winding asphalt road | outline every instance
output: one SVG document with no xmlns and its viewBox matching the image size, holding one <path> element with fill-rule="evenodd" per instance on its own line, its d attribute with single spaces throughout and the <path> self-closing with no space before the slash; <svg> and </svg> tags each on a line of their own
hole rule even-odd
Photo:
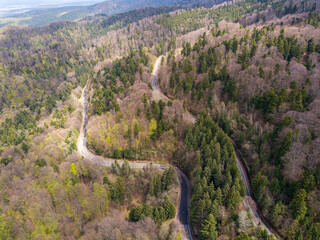
<svg viewBox="0 0 320 240">
<path fill-rule="evenodd" d="M 77 145 L 79 153 L 85 158 L 91 161 L 101 165 L 110 167 L 115 160 L 113 159 L 109 159 L 98 156 L 89 151 L 87 147 L 87 132 L 86 128 L 88 120 L 88 114 L 87 101 L 86 94 L 87 86 L 85 86 L 82 95 L 81 99 L 83 110 L 83 119 L 81 127 L 80 134 Z M 180 196 L 178 213 L 177 218 L 179 222 L 185 229 L 186 234 L 186 239 L 193 240 L 189 224 L 188 212 L 189 200 L 190 188 L 190 184 L 188 178 L 175 166 L 177 172 L 180 185 Z M 245 201 L 245 206 L 248 207 L 251 213 L 265 228 L 269 234 L 273 234 L 278 237 L 276 233 L 263 221 L 263 217 L 260 216 L 255 207 L 253 201 Z M 159 90 L 158 81 L 158 73 L 161 61 L 161 59 L 165 55 L 161 55 L 157 60 L 154 67 L 152 75 L 152 86 L 154 91 L 158 94 L 162 95 L 163 97 L 168 98 Z M 245 183 L 247 197 L 252 198 L 247 174 L 237 154 L 236 161 L 237 159 L 237 165 L 240 171 L 241 176 Z M 153 165 L 151 167 L 158 169 L 163 170 L 169 167 L 169 165 L 157 164 L 153 164 L 149 162 L 129 162 L 130 168 L 142 168 Z M 195 117 L 188 112 L 183 115 L 183 118 L 191 123 L 195 123 L 196 121 Z M 124 163 L 120 159 L 118 162 L 120 166 Z"/>
<path fill-rule="evenodd" d="M 262 225 L 268 232 L 269 234 L 273 234 L 274 235 L 278 238 L 280 238 L 278 234 L 264 221 L 264 217 L 259 214 L 256 209 L 256 204 L 254 203 L 250 189 L 249 179 L 244 167 L 242 163 L 239 158 L 240 154 L 236 148 L 236 157 L 237 165 L 240 171 L 242 179 L 243 179 L 245 184 L 246 190 L 246 198 L 244 202 L 245 207 L 249 208 L 251 215 L 253 215 Z M 159 89 L 160 89 L 158 85 L 158 73 L 162 57 L 165 57 L 165 55 L 161 55 L 156 61 L 154 68 L 154 70 L 152 76 L 152 86 L 154 91 L 158 92 L 162 95 L 166 97 Z M 193 124 L 196 122 L 196 118 L 193 115 L 186 111 L 184 114 L 183 118 Z"/>
<path fill-rule="evenodd" d="M 78 151 L 84 158 L 86 158 L 91 161 L 101 165 L 111 167 L 113 162 L 115 161 L 114 159 L 104 158 L 100 156 L 94 154 L 88 150 L 87 145 L 87 130 L 86 128 L 88 120 L 88 114 L 87 101 L 86 94 L 87 86 L 85 86 L 82 93 L 81 101 L 83 109 L 83 118 L 81 126 L 80 133 L 77 145 Z M 158 164 L 154 164 L 149 162 L 145 162 L 133 161 L 134 162 L 129 162 L 130 167 L 133 168 L 141 168 L 141 169 L 148 166 L 152 166 L 154 168 L 163 170 L 169 167 L 169 165 Z M 122 166 L 123 162 L 122 160 L 118 160 L 119 165 Z"/>
<path fill-rule="evenodd" d="M 77 144 L 78 151 L 80 155 L 89 160 L 97 164 L 104 166 L 111 167 L 115 160 L 109 158 L 105 158 L 96 155 L 89 151 L 87 147 L 87 129 L 86 129 L 88 121 L 88 110 L 86 93 L 87 89 L 87 84 L 83 90 L 81 98 L 81 102 L 83 110 L 83 118 L 81 126 L 80 133 Z M 192 235 L 190 230 L 188 214 L 189 197 L 190 189 L 188 180 L 184 173 L 174 166 L 176 170 L 180 186 L 180 194 L 178 211 L 177 218 L 180 229 L 181 225 L 185 230 L 181 233 L 183 238 L 181 239 L 193 240 Z M 131 168 L 141 169 L 148 166 L 151 166 L 156 169 L 163 170 L 170 167 L 169 165 L 159 164 L 155 164 L 148 162 L 131 161 L 129 164 Z M 160 62 L 158 62 L 155 66 L 152 76 L 152 82 L 156 73 Z M 124 161 L 118 160 L 119 165 L 122 166 Z"/>
</svg>

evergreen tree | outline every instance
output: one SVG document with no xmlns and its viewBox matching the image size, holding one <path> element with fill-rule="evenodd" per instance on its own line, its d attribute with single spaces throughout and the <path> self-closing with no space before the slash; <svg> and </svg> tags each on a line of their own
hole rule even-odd
<svg viewBox="0 0 320 240">
<path fill-rule="evenodd" d="M 227 200 L 228 207 L 231 207 L 229 208 L 234 209 L 241 201 L 241 196 L 239 192 L 235 187 L 236 186 L 232 186 L 231 191 Z"/>
<path fill-rule="evenodd" d="M 265 189 L 268 181 L 264 176 L 263 177 L 260 171 L 255 177 L 252 182 L 252 189 L 254 193 L 254 195 L 257 200 L 258 204 L 261 204 L 265 193 Z"/>
<path fill-rule="evenodd" d="M 164 207 L 166 215 L 166 219 L 172 219 L 174 218 L 176 214 L 176 210 L 174 205 L 166 195 L 165 200 Z"/>
<path fill-rule="evenodd" d="M 290 204 L 294 218 L 295 218 L 298 220 L 300 220 L 304 218 L 307 212 L 307 208 L 305 200 L 307 195 L 305 189 L 299 189 L 295 194 L 293 199 Z"/>
<path fill-rule="evenodd" d="M 133 222 L 137 222 L 137 221 L 141 220 L 142 211 L 142 207 L 141 206 L 137 206 L 139 207 L 133 208 L 131 209 L 129 215 L 129 220 Z"/>
<path fill-rule="evenodd" d="M 200 239 L 203 240 L 216 240 L 218 236 L 218 234 L 216 230 L 216 222 L 212 214 L 209 214 L 206 218 L 204 222 L 201 227 L 200 232 L 199 230 L 200 235 Z"/>
<path fill-rule="evenodd" d="M 237 240 L 251 240 L 251 238 L 247 233 L 243 233 L 239 235 L 234 239 Z"/>
<path fill-rule="evenodd" d="M 265 74 L 263 69 L 260 65 L 259 70 L 259 74 L 260 78 L 263 78 L 264 80 Z"/>
<path fill-rule="evenodd" d="M 165 209 L 161 206 L 159 207 L 158 208 L 158 213 L 159 211 L 158 220 L 161 221 L 165 221 L 166 219 L 166 213 Z"/>
<path fill-rule="evenodd" d="M 239 42 L 238 41 L 236 35 L 234 35 L 232 40 L 231 41 L 231 49 L 233 53 L 236 53 L 237 51 Z"/>
</svg>

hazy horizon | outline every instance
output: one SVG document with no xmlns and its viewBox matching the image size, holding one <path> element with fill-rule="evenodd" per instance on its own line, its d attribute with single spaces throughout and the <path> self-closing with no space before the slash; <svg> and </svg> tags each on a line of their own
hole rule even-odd
<svg viewBox="0 0 320 240">
<path fill-rule="evenodd" d="M 58 0 L 54 1 L 50 0 L 14 0 L 10 1 L 6 0 L 0 0 L 0 17 L 13 15 L 18 13 L 25 12 L 31 10 L 45 8 L 51 8 L 69 6 L 82 6 L 89 5 L 105 1 L 103 0 Z"/>
</svg>

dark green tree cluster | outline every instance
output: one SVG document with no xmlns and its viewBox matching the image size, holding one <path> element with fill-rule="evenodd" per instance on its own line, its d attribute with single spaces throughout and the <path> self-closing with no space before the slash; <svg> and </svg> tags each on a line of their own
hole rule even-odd
<svg viewBox="0 0 320 240">
<path fill-rule="evenodd" d="M 242 181 L 239 170 L 237 166 L 234 148 L 228 137 L 223 131 L 212 119 L 208 114 L 203 112 L 197 117 L 197 121 L 193 128 L 188 130 L 185 140 L 185 144 L 188 150 L 194 152 L 200 152 L 194 161 L 194 165 L 197 170 L 195 171 L 192 191 L 191 210 L 191 222 L 199 227 L 200 235 L 200 239 L 216 239 L 217 234 L 215 230 L 217 220 L 217 214 L 219 206 L 224 205 L 231 211 L 235 209 L 246 193 L 244 182 Z"/>
<path fill-rule="evenodd" d="M 202 52 L 199 57 L 199 61 L 198 72 L 201 73 L 206 73 L 210 68 L 210 70 L 215 68 L 219 63 L 219 58 L 216 52 L 216 47 L 211 47 L 206 51 Z"/>
<path fill-rule="evenodd" d="M 245 46 L 244 49 L 243 49 L 241 54 L 239 54 L 238 58 L 238 62 L 241 66 L 243 70 L 248 68 L 249 64 L 250 56 L 250 52 L 247 46 Z"/>
<path fill-rule="evenodd" d="M 147 101 L 145 98 L 144 102 L 146 110 L 146 116 L 149 121 L 153 118 L 156 120 L 157 124 L 156 129 L 154 129 L 154 131 L 151 135 L 151 140 L 152 138 L 155 142 L 156 139 L 159 139 L 163 132 L 165 132 L 171 129 L 171 127 L 167 121 L 163 118 L 163 112 L 167 104 L 160 99 L 157 104 L 155 101 L 152 101 L 149 108 Z"/>
<path fill-rule="evenodd" d="M 216 27 L 218 26 L 215 26 L 211 29 L 210 33 L 211 33 L 213 37 L 214 37 L 222 36 L 226 33 L 228 32 L 224 29 L 222 30 L 218 28 Z"/>
<path fill-rule="evenodd" d="M 311 54 L 315 52 L 320 53 L 320 42 L 317 42 L 317 44 L 313 38 L 312 38 L 308 40 L 306 51 L 309 54 Z"/>
<path fill-rule="evenodd" d="M 36 127 L 36 120 L 32 115 L 31 113 L 25 110 L 24 110 L 20 112 L 12 119 L 13 118 L 7 118 L 1 123 L 0 128 L 0 140 L 2 144 L 13 145 L 17 145 L 22 144 L 25 139 L 26 141 L 26 135 L 28 132 L 33 133 L 39 132 L 43 132 L 43 129 L 39 127 Z"/>
<path fill-rule="evenodd" d="M 320 18 L 320 14 L 317 12 L 309 12 L 308 16 L 305 20 L 305 23 L 308 24 L 309 24 L 315 27 L 316 28 L 318 27 Z"/>
<path fill-rule="evenodd" d="M 189 56 L 192 50 L 191 45 L 188 41 L 187 43 L 183 44 L 183 48 L 181 52 L 181 54 L 185 56 Z"/>
<path fill-rule="evenodd" d="M 234 37 L 229 41 L 224 41 L 223 44 L 224 44 L 226 48 L 226 52 L 227 51 L 229 52 L 230 50 L 235 54 L 237 51 L 239 44 L 239 42 L 236 36 L 234 34 Z"/>
<path fill-rule="evenodd" d="M 296 36 L 285 37 L 284 32 L 284 28 L 282 28 L 279 36 L 272 39 L 273 38 L 268 38 L 266 43 L 267 47 L 276 46 L 281 53 L 282 53 L 284 59 L 288 61 L 295 57 L 299 60 L 303 56 L 304 50 L 301 46 L 296 37 Z"/>
<path fill-rule="evenodd" d="M 125 187 L 124 178 L 119 176 L 114 184 L 110 183 L 109 185 L 110 191 L 109 189 L 111 199 L 115 201 L 117 203 L 119 203 L 123 201 L 125 197 Z"/>
<path fill-rule="evenodd" d="M 103 179 L 103 184 L 107 185 L 109 189 L 109 194 L 112 200 L 116 202 L 117 203 L 122 203 L 124 200 L 126 192 L 125 183 L 126 179 L 130 176 L 131 172 L 131 169 L 128 161 L 124 161 L 124 162 L 121 167 L 119 163 L 117 160 L 113 163 L 112 164 L 111 169 L 112 173 L 118 176 L 116 180 L 117 181 L 113 183 L 109 181 L 108 177 L 106 175 Z"/>
<path fill-rule="evenodd" d="M 147 65 L 149 61 L 148 55 L 147 57 L 142 50 L 138 52 L 131 52 L 128 56 L 121 59 L 115 60 L 111 68 L 105 68 L 104 76 L 94 80 L 94 87 L 95 91 L 92 102 L 95 112 L 99 115 L 113 109 L 117 111 L 121 110 L 115 100 L 115 96 L 134 84 L 135 79 L 134 78 L 135 73 L 140 70 L 140 64 Z M 121 81 L 121 85 L 117 88 L 117 81 Z"/>
<path fill-rule="evenodd" d="M 204 97 L 207 92 L 212 90 L 215 86 L 214 79 L 212 78 L 206 77 L 201 81 L 197 81 L 194 77 L 194 67 L 189 59 L 190 58 L 185 58 L 184 64 L 178 64 L 173 60 L 172 67 L 172 72 L 170 76 L 169 83 L 169 87 L 176 93 L 180 93 L 189 94 L 191 91 L 191 100 L 197 99 L 198 101 Z M 208 52 L 204 52 L 200 54 L 199 61 L 198 72 L 206 74 L 210 66 L 212 70 L 218 62 L 218 57 L 215 52 L 215 48 L 209 48 Z M 186 74 L 186 78 L 181 78 L 182 74 Z"/>
<path fill-rule="evenodd" d="M 236 83 L 232 77 L 228 74 L 227 69 L 228 68 L 224 67 L 217 73 L 215 72 L 213 68 L 209 73 L 209 79 L 211 79 L 214 81 L 220 80 L 222 82 L 223 86 L 222 91 L 223 89 L 223 94 L 228 97 L 228 99 L 232 101 L 236 101 L 238 97 L 238 93 L 239 89 Z"/>
<path fill-rule="evenodd" d="M 263 201 L 262 201 L 265 196 L 266 184 L 267 186 L 268 181 L 266 177 L 261 175 L 261 172 L 259 172 L 255 177 L 252 182 L 251 185 L 253 193 L 258 204 L 261 205 L 263 204 Z"/>
<path fill-rule="evenodd" d="M 207 11 L 205 11 L 201 9 L 194 9 L 189 11 L 185 11 L 180 14 L 179 14 L 172 16 L 169 14 L 164 14 L 158 19 L 155 22 L 163 27 L 169 31 L 174 31 L 178 33 L 182 33 L 184 34 L 190 31 L 192 31 L 200 28 L 204 26 L 204 24 L 201 20 L 205 18 Z"/>
<path fill-rule="evenodd" d="M 213 215 L 213 214 L 210 213 L 206 218 L 204 222 L 201 227 L 200 231 L 200 239 L 207 240 L 216 240 L 218 236 L 218 234 L 216 230 L 216 221 Z"/>
<path fill-rule="evenodd" d="M 274 88 L 270 88 L 269 90 L 260 95 L 255 96 L 253 100 L 254 105 L 258 109 L 262 109 L 265 114 L 269 114 L 275 112 L 273 111 L 278 110 L 282 103 L 286 102 L 290 104 L 290 109 L 293 110 L 302 112 L 307 110 L 308 105 L 312 102 L 312 95 L 308 94 L 307 89 L 303 86 L 299 91 L 297 85 L 297 84 L 294 80 L 291 84 L 291 87 L 288 94 L 287 89 L 282 89 L 277 93 Z"/>
<path fill-rule="evenodd" d="M 153 196 L 158 196 L 158 194 L 159 194 L 167 190 L 168 190 L 168 188 L 173 182 L 175 174 L 174 175 L 175 171 L 174 169 L 171 165 L 170 168 L 167 169 L 166 168 L 161 177 L 159 174 L 157 174 L 151 178 L 150 184 L 149 187 L 149 194 Z"/>
<path fill-rule="evenodd" d="M 201 50 L 202 50 L 207 43 L 207 40 L 206 33 L 202 33 L 204 34 L 200 36 L 198 40 L 194 45 L 193 47 L 193 51 L 195 51 L 199 53 L 200 51 Z"/>
<path fill-rule="evenodd" d="M 114 151 L 113 156 L 114 158 L 118 159 L 122 159 L 122 158 L 130 160 L 134 160 L 137 159 L 138 150 L 137 149 L 132 147 L 130 147 L 123 149 L 124 150 L 118 148 Z"/>
<path fill-rule="evenodd" d="M 147 204 L 143 205 L 140 205 L 135 208 L 131 208 L 129 215 L 129 220 L 133 222 L 136 222 L 141 220 L 147 217 L 151 217 L 153 219 L 158 222 L 160 222 L 172 219 L 176 216 L 176 209 L 174 205 L 170 199 L 166 196 L 163 204 L 159 206 L 151 206 Z"/>
</svg>

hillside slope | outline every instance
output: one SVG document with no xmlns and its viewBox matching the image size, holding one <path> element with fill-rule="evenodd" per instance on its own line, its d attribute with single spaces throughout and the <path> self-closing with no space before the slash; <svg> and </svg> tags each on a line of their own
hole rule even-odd
<svg viewBox="0 0 320 240">
<path fill-rule="evenodd" d="M 132 10 L 143 7 L 153 6 L 157 6 L 170 4 L 179 2 L 176 0 L 156 1 L 146 0 L 136 0 L 132 1 L 124 0 L 110 0 L 89 6 L 75 6 L 46 9 L 33 10 L 23 13 L 17 14 L 4 18 L 0 18 L 0 26 L 14 25 L 21 26 L 25 26 L 34 27 L 43 26 L 53 22 L 69 20 L 70 21 L 78 20 L 85 17 L 89 16 L 93 16 L 98 14 L 111 15 Z"/>
<path fill-rule="evenodd" d="M 320 16 L 316 9 L 315 1 L 267 1 L 249 0 L 207 8 L 180 9 L 173 7 L 153 7 L 130 11 L 109 17 L 102 14 L 75 22 L 60 22 L 37 28 L 9 28 L 0 33 L 0 239 L 180 239 L 179 228 L 174 220 L 176 204 L 178 200 L 176 175 L 171 171 L 161 172 L 151 168 L 135 171 L 125 163 L 122 167 L 115 163 L 109 168 L 90 163 L 78 154 L 77 142 L 83 117 L 80 103 L 82 88 L 87 85 L 89 116 L 87 138 L 89 150 L 100 156 L 126 160 L 151 161 L 157 163 L 173 163 L 185 172 L 191 182 L 190 221 L 195 239 L 273 239 L 248 210 L 248 200 L 251 207 L 257 202 L 257 210 L 284 239 L 320 239 L 319 208 L 320 204 L 319 119 Z M 231 138 L 242 154 L 247 168 L 254 201 L 246 196 L 246 189 L 237 165 L 235 150 Z M 166 96 L 152 92 L 152 73 L 155 59 L 160 60 L 158 89 Z M 184 118 L 186 110 L 196 116 L 196 123 L 191 126 L 183 120 L 194 120 L 191 116 Z"/>
</svg>

